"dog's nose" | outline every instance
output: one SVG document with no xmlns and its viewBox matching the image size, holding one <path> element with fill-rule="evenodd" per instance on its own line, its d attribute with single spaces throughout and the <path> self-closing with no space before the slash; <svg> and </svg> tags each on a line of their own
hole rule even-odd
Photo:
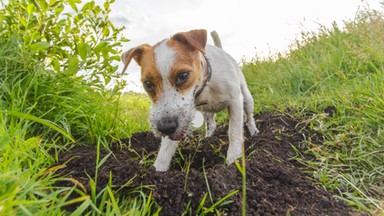
<svg viewBox="0 0 384 216">
<path fill-rule="evenodd" d="M 173 134 L 176 130 L 178 126 L 177 118 L 162 118 L 157 124 L 157 130 L 166 135 L 170 135 Z"/>
</svg>

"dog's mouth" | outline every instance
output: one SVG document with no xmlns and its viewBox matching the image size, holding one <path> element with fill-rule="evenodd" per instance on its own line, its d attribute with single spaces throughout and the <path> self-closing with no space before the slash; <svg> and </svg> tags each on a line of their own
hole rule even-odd
<svg viewBox="0 0 384 216">
<path fill-rule="evenodd" d="M 184 132 L 177 132 L 179 133 L 175 133 L 171 135 L 169 135 L 169 138 L 174 141 L 179 141 L 186 137 L 186 133 Z"/>
<path fill-rule="evenodd" d="M 179 141 L 192 134 L 192 129 L 189 127 L 182 127 L 180 126 L 173 131 L 159 130 L 159 128 L 157 127 L 153 127 L 153 124 L 152 126 L 152 130 L 155 135 L 160 137 L 167 137 L 173 141 Z M 189 124 L 192 125 L 192 123 Z M 169 133 L 170 132 L 172 133 Z"/>
</svg>

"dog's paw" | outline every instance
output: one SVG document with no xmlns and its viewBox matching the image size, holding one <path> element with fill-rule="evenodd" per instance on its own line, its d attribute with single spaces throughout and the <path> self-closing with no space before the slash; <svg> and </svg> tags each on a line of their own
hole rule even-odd
<svg viewBox="0 0 384 216">
<path fill-rule="evenodd" d="M 254 122 L 255 121 L 248 123 L 247 122 L 247 126 L 251 136 L 253 136 L 259 133 L 259 131 L 256 126 Z"/>
<path fill-rule="evenodd" d="M 241 148 L 242 147 L 238 148 L 232 146 L 229 146 L 229 148 L 227 154 L 227 164 L 231 164 L 237 159 L 241 157 L 242 157 L 242 152 Z"/>
<path fill-rule="evenodd" d="M 153 166 L 155 167 L 156 171 L 160 171 L 164 172 L 162 171 L 167 171 L 169 168 L 169 164 L 165 163 L 161 163 L 160 161 L 156 160 Z"/>
<path fill-rule="evenodd" d="M 259 133 L 260 131 L 255 127 L 251 129 L 250 128 L 250 132 L 251 136 L 253 136 Z"/>
</svg>

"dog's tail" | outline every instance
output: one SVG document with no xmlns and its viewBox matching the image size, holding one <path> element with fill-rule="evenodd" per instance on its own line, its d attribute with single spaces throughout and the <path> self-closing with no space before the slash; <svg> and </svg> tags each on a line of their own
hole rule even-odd
<svg viewBox="0 0 384 216">
<path fill-rule="evenodd" d="M 222 46 L 218 33 L 216 31 L 212 31 L 211 33 L 212 39 L 213 37 L 214 45 L 217 47 L 222 48 Z"/>
</svg>

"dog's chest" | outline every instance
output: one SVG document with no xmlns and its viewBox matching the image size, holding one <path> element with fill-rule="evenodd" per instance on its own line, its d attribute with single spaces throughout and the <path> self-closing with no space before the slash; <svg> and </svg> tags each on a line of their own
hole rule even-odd
<svg viewBox="0 0 384 216">
<path fill-rule="evenodd" d="M 195 106 L 197 110 L 204 112 L 212 112 L 214 113 L 219 112 L 227 108 L 228 104 L 227 95 L 222 93 L 223 90 L 218 87 L 213 87 L 212 83 L 210 83 L 204 90 L 200 95 L 199 97 L 195 99 Z"/>
<path fill-rule="evenodd" d="M 226 103 L 222 102 L 220 103 L 210 103 L 203 105 L 196 106 L 196 109 L 203 112 L 212 112 L 214 113 L 219 112 L 223 110 L 227 107 Z"/>
<path fill-rule="evenodd" d="M 220 98 L 218 97 L 216 97 L 209 94 L 204 94 L 204 93 L 196 99 L 195 104 L 196 109 L 203 112 L 215 112 L 213 113 L 219 112 L 225 109 L 228 105 L 225 101 L 221 100 L 217 100 Z"/>
</svg>

